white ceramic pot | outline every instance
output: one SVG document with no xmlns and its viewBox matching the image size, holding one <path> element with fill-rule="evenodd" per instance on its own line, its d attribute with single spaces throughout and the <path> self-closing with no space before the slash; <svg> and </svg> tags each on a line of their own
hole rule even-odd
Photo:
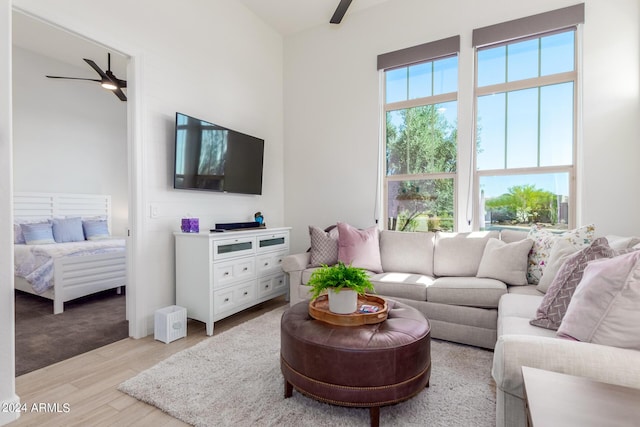
<svg viewBox="0 0 640 427">
<path fill-rule="evenodd" d="M 329 288 L 328 290 L 329 310 L 334 313 L 339 314 L 349 314 L 354 313 L 357 309 L 357 297 L 358 295 L 356 291 L 349 289 L 343 289 L 336 293 L 333 289 Z"/>
</svg>

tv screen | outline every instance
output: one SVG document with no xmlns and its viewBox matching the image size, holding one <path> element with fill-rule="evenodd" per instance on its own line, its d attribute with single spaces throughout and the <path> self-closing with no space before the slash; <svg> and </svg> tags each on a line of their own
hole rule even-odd
<svg viewBox="0 0 640 427">
<path fill-rule="evenodd" d="M 174 188 L 250 194 L 262 194 L 262 183 L 264 140 L 176 112 Z"/>
</svg>

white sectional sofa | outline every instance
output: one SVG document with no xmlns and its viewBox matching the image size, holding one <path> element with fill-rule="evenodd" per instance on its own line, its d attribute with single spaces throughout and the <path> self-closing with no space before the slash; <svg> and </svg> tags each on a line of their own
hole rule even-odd
<svg viewBox="0 0 640 427">
<path fill-rule="evenodd" d="M 380 236 L 380 253 L 383 272 L 370 277 L 377 295 L 390 297 L 414 307 L 422 312 L 430 320 L 432 337 L 493 349 L 497 338 L 497 311 L 500 297 L 508 292 L 506 284 L 501 280 L 475 277 L 487 242 L 491 238 L 497 239 L 501 236 L 498 231 L 470 233 L 412 233 L 389 231 L 381 231 Z M 287 256 L 283 261 L 282 267 L 289 275 L 291 305 L 309 298 L 308 280 L 315 267 L 309 267 L 310 252 Z"/>
<path fill-rule="evenodd" d="M 557 338 L 555 330 L 530 325 L 544 296 L 533 284 L 511 285 L 495 278 L 476 277 L 482 263 L 485 249 L 490 239 L 498 239 L 505 243 L 512 243 L 527 239 L 528 232 L 504 230 L 487 232 L 463 233 L 416 233 L 381 231 L 379 237 L 380 253 L 383 272 L 370 276 L 377 295 L 399 300 L 420 310 L 430 320 L 432 337 L 495 350 L 492 374 L 496 382 L 497 415 L 496 422 L 498 426 L 526 426 L 521 367 L 527 366 L 586 377 L 606 382 L 640 388 L 640 351 Z M 310 296 L 306 284 L 314 268 L 309 266 L 310 252 L 291 255 L 284 259 L 282 266 L 289 276 L 291 305 L 306 299 Z M 521 271 L 522 265 L 511 265 L 497 272 L 498 277 Z M 503 255 L 505 264 L 514 263 L 513 254 Z"/>
</svg>

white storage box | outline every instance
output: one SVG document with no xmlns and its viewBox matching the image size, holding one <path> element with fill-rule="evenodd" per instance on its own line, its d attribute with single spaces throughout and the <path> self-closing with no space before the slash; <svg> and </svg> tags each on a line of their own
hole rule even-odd
<svg viewBox="0 0 640 427">
<path fill-rule="evenodd" d="M 186 308 L 174 305 L 159 309 L 155 312 L 154 327 L 154 338 L 165 343 L 171 342 L 186 336 L 187 320 L 187 313 Z"/>
</svg>

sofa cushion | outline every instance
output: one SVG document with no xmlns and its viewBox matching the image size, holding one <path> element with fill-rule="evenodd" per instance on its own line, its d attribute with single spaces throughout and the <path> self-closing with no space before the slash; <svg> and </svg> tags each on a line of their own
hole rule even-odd
<svg viewBox="0 0 640 427">
<path fill-rule="evenodd" d="M 375 226 L 360 230 L 346 223 L 338 222 L 337 226 L 339 234 L 338 243 L 338 260 L 349 265 L 378 273 L 382 272 L 382 268 L 380 255 L 379 234 L 379 229 Z"/>
<path fill-rule="evenodd" d="M 436 303 L 486 308 L 497 308 L 500 297 L 507 292 L 506 286 L 503 282 L 493 279 L 470 277 L 440 277 L 427 287 L 427 301 Z"/>
<path fill-rule="evenodd" d="M 638 334 L 638 325 L 640 325 L 640 280 L 640 251 L 636 251 L 609 259 L 591 262 L 585 269 L 582 281 L 576 290 L 570 303 L 565 316 L 558 330 L 558 336 L 604 345 L 640 350 L 640 334 Z"/>
<path fill-rule="evenodd" d="M 526 319 L 527 322 L 535 317 L 535 313 L 543 298 L 543 295 L 530 295 L 524 294 L 510 293 L 501 297 L 498 308 L 500 317 L 518 317 Z"/>
<path fill-rule="evenodd" d="M 338 261 L 338 238 L 339 236 L 337 227 L 333 227 L 326 231 L 314 226 L 309 226 L 309 230 L 311 246 L 310 251 L 310 266 L 317 267 L 324 265 L 335 265 Z"/>
<path fill-rule="evenodd" d="M 533 225 L 528 234 L 528 238 L 534 241 L 533 246 L 529 255 L 529 265 L 527 274 L 528 282 L 534 284 L 538 284 L 547 264 L 550 253 L 550 251 L 557 239 L 561 239 L 569 241 L 572 245 L 579 249 L 589 245 L 594 238 L 595 230 L 595 226 L 592 224 L 559 234 L 538 225 Z"/>
<path fill-rule="evenodd" d="M 528 254 L 533 243 L 531 239 L 526 239 L 510 243 L 506 243 L 498 239 L 493 238 L 488 240 L 483 253 L 476 277 L 491 278 L 502 281 L 509 285 L 527 285 L 527 280 L 526 276 L 528 261 Z"/>
<path fill-rule="evenodd" d="M 508 286 L 507 289 L 508 293 L 520 294 L 525 295 L 533 295 L 537 296 L 542 297 L 544 294 L 536 289 L 536 285 L 528 285 L 524 286 Z"/>
<path fill-rule="evenodd" d="M 536 316 L 531 322 L 532 325 L 554 330 L 557 330 L 560 325 L 575 291 L 582 279 L 586 267 L 589 262 L 599 259 L 612 257 L 615 253 L 609 246 L 606 238 L 598 238 L 589 246 L 572 255 L 562 266 L 553 280 L 540 305 L 536 312 Z"/>
<path fill-rule="evenodd" d="M 511 243 L 522 240 L 527 238 L 528 234 L 528 230 L 526 231 L 519 230 L 501 229 L 500 232 L 500 240 L 501 240 L 507 243 Z"/>
<path fill-rule="evenodd" d="M 381 256 L 382 270 L 386 272 L 403 272 L 420 274 L 429 276 L 433 276 L 433 257 L 435 233 L 431 232 L 402 232 L 385 230 L 380 233 L 380 252 Z"/>
<path fill-rule="evenodd" d="M 555 337 L 554 331 L 534 326 L 529 323 L 529 319 L 521 317 L 517 317 L 501 316 L 498 325 L 498 336 L 509 335 L 520 335 L 537 336 L 553 338 Z"/>
<path fill-rule="evenodd" d="M 435 278 L 425 275 L 404 273 L 387 272 L 379 274 L 373 275 L 370 280 L 374 286 L 375 292 L 377 294 L 393 297 L 403 298 L 420 301 L 426 301 L 427 297 L 427 289 L 433 282 Z"/>
<path fill-rule="evenodd" d="M 498 238 L 500 232 L 496 231 L 490 231 L 488 232 L 475 232 L 461 233 L 439 232 L 436 233 L 434 256 L 434 276 L 454 276 L 475 277 L 487 242 L 491 238 Z"/>
<path fill-rule="evenodd" d="M 522 334 L 527 335 L 551 337 L 556 337 L 553 331 L 530 325 L 529 321 L 534 317 L 536 310 L 543 298 L 541 294 L 533 295 L 511 293 L 501 297 L 498 310 L 499 314 L 497 327 L 498 331 L 498 337 L 505 335 L 518 335 Z"/>
</svg>

